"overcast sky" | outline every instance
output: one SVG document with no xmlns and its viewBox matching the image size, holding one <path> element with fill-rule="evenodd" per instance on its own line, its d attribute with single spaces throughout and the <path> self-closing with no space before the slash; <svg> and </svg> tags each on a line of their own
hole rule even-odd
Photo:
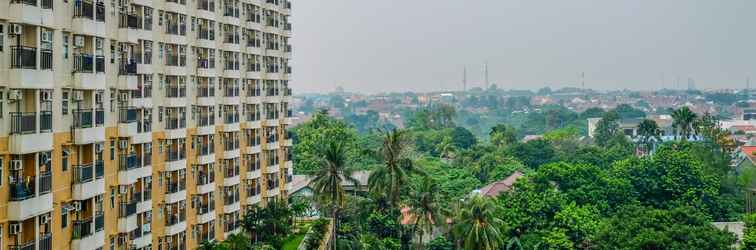
<svg viewBox="0 0 756 250">
<path fill-rule="evenodd" d="M 349 91 L 370 92 L 444 90 L 461 89 L 463 67 L 467 67 L 469 87 L 481 86 L 483 81 L 483 63 L 488 62 L 491 82 L 503 88 L 536 89 L 545 86 L 553 87 L 580 86 L 580 74 L 585 71 L 585 86 L 598 89 L 654 89 L 674 87 L 675 79 L 680 79 L 681 87 L 687 87 L 688 78 L 694 79 L 697 88 L 744 88 L 747 76 L 756 77 L 756 0 L 625 0 L 556 0 L 552 1 L 530 0 L 292 0 L 294 87 L 297 93 L 333 91 L 339 85 Z"/>
</svg>

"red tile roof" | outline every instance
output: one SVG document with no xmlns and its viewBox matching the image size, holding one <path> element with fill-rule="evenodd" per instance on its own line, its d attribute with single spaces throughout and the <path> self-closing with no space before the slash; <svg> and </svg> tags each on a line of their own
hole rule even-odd
<svg viewBox="0 0 756 250">
<path fill-rule="evenodd" d="M 494 197 L 498 196 L 501 192 L 505 192 L 511 190 L 516 181 L 523 176 L 523 172 L 517 171 L 516 172 L 504 179 L 490 184 L 480 189 L 480 194 L 486 196 L 490 197 Z"/>
<path fill-rule="evenodd" d="M 751 162 L 756 163 L 756 146 L 742 146 L 741 148 L 741 152 L 747 157 L 748 157 Z"/>
</svg>

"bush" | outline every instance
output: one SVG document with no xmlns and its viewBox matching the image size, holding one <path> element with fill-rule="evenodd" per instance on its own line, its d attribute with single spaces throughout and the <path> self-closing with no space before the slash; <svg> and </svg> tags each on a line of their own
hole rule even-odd
<svg viewBox="0 0 756 250">
<path fill-rule="evenodd" d="M 309 231 L 306 235 L 304 241 L 306 249 L 318 249 L 319 246 L 324 237 L 329 224 L 329 219 L 321 219 L 314 221 Z"/>
</svg>

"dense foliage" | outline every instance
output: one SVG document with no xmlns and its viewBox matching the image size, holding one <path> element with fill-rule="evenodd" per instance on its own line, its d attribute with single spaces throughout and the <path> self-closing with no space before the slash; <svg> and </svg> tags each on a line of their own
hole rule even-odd
<svg viewBox="0 0 756 250">
<path fill-rule="evenodd" d="M 334 158 L 331 153 L 315 150 L 318 145 L 329 145 L 335 141 L 343 142 L 343 161 L 338 170 L 325 171 L 344 173 L 357 169 L 370 169 L 369 192 L 358 195 L 338 190 L 334 184 L 350 181 L 331 175 L 329 185 L 317 194 L 320 203 L 338 206 L 321 206 L 325 213 L 337 218 L 336 235 L 337 247 L 345 249 L 616 249 L 728 249 L 736 241 L 732 234 L 718 230 L 711 225 L 711 221 L 733 221 L 742 219 L 744 190 L 752 183 L 740 181 L 742 176 L 729 168 L 732 147 L 710 116 L 693 116 L 683 109 L 675 111 L 678 140 L 661 143 L 657 125 L 649 120 L 643 122 L 639 140 L 631 141 L 617 128 L 616 121 L 621 118 L 641 118 L 644 113 L 627 106 L 608 111 L 593 109 L 577 115 L 554 107 L 543 108 L 546 116 L 529 118 L 544 126 L 543 138 L 521 141 L 522 127 L 510 123 L 491 126 L 485 139 L 456 124 L 462 114 L 445 105 L 415 112 L 407 121 L 408 127 L 402 130 L 378 129 L 359 133 L 349 124 L 321 114 L 296 129 L 297 137 L 306 144 L 296 149 L 305 151 L 303 157 L 295 158 L 297 166 L 311 166 L 314 173 L 333 167 L 321 161 Z M 526 174 L 511 190 L 494 197 L 481 196 L 474 191 L 490 183 L 504 179 L 516 171 Z M 594 140 L 584 138 L 585 117 L 601 117 Z M 745 237 L 755 238 L 752 228 Z M 695 141 L 686 141 L 694 136 L 703 139 Z M 319 158 L 322 164 L 309 165 Z M 312 132 L 319 135 L 299 135 Z"/>
</svg>

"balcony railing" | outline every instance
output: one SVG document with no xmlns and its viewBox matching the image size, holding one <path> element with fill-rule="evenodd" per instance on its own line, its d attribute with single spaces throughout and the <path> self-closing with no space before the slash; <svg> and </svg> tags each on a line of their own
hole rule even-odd
<svg viewBox="0 0 756 250">
<path fill-rule="evenodd" d="M 75 110 L 71 113 L 73 113 L 74 124 L 74 128 L 80 129 L 85 128 L 90 128 L 94 126 L 93 119 L 94 112 L 90 109 L 84 109 L 82 110 Z"/>
<path fill-rule="evenodd" d="M 186 121 L 185 119 L 171 118 L 167 118 L 166 121 L 165 125 L 165 129 L 181 129 L 186 128 Z"/>
<path fill-rule="evenodd" d="M 98 232 L 103 230 L 104 228 L 104 213 L 101 211 L 96 213 L 94 221 L 95 223 L 95 232 Z"/>
<path fill-rule="evenodd" d="M 73 226 L 73 233 L 72 238 L 75 239 L 82 239 L 90 236 L 94 234 L 93 225 L 93 218 L 87 218 L 89 219 L 85 219 L 74 221 Z"/>
<path fill-rule="evenodd" d="M 212 183 L 215 181 L 214 174 L 214 172 L 206 173 L 208 172 L 200 172 L 198 175 L 197 180 L 197 184 L 200 185 L 204 185 Z"/>
<path fill-rule="evenodd" d="M 177 213 L 166 213 L 167 215 L 165 216 L 166 220 L 166 225 L 168 226 L 172 226 L 181 222 L 184 222 L 186 218 L 186 214 L 185 210 L 182 210 Z"/>
<path fill-rule="evenodd" d="M 167 98 L 181 98 L 186 96 L 186 86 L 170 86 L 170 85 L 166 87 L 165 96 Z"/>
<path fill-rule="evenodd" d="M 206 214 L 210 212 L 214 211 L 215 207 L 214 203 L 216 203 L 212 200 L 205 202 L 200 202 L 200 203 L 197 210 L 197 215 L 201 215 Z"/>
<path fill-rule="evenodd" d="M 41 49 L 40 52 L 40 69 L 52 69 L 53 67 L 53 55 L 52 57 L 53 51 L 50 49 Z M 43 0 L 43 2 L 46 1 L 52 1 L 50 0 Z"/>
<path fill-rule="evenodd" d="M 104 125 L 104 115 L 105 113 L 103 109 L 102 108 L 98 108 L 96 109 L 95 110 L 95 125 L 99 127 Z"/>
<path fill-rule="evenodd" d="M 101 55 L 97 55 L 99 56 L 95 56 L 95 72 L 98 73 L 104 73 L 105 71 L 105 57 Z"/>
<path fill-rule="evenodd" d="M 119 20 L 119 28 L 124 28 L 137 29 L 138 27 L 138 16 L 134 14 L 121 14 L 121 18 Z"/>
<path fill-rule="evenodd" d="M 47 233 L 40 236 L 39 245 L 39 246 L 38 250 L 52 250 L 52 237 L 51 233 Z"/>
<path fill-rule="evenodd" d="M 32 6 L 37 6 L 37 4 L 36 0 L 12 0 L 11 3 L 14 4 L 24 4 Z"/>
<path fill-rule="evenodd" d="M 86 164 L 74 166 L 74 182 L 78 184 L 82 184 L 90 182 L 94 180 L 94 165 L 90 163 L 91 164 Z"/>
<path fill-rule="evenodd" d="M 136 121 L 137 117 L 137 109 L 134 107 L 128 107 L 124 108 L 119 109 L 119 122 L 122 123 L 132 123 Z"/>
<path fill-rule="evenodd" d="M 74 17 L 77 18 L 81 18 L 94 19 L 94 7 L 92 2 L 90 1 L 75 1 L 74 10 Z"/>
<path fill-rule="evenodd" d="M 100 22 L 105 22 L 105 6 L 104 2 L 100 1 L 98 1 L 96 5 L 96 20 Z"/>
<path fill-rule="evenodd" d="M 29 199 L 35 197 L 36 193 L 35 194 L 36 188 L 36 182 L 34 177 L 23 180 L 25 179 L 18 180 L 14 183 L 10 183 L 10 201 L 21 201 Z"/>
<path fill-rule="evenodd" d="M 11 128 L 11 134 L 31 134 L 37 132 L 37 112 L 10 112 Z M 50 132 L 52 128 L 52 112 L 48 111 L 42 111 L 38 113 L 40 117 L 39 132 Z"/>
<path fill-rule="evenodd" d="M 122 171 L 127 171 L 140 167 L 140 166 L 137 162 L 137 158 L 136 154 L 121 154 L 119 160 L 119 170 Z"/>
<path fill-rule="evenodd" d="M 227 124 L 239 123 L 239 116 L 238 112 L 225 112 L 224 117 L 224 122 Z"/>
<path fill-rule="evenodd" d="M 181 180 L 174 183 L 167 183 L 166 186 L 166 193 L 171 194 L 186 190 L 186 180 L 181 181 Z"/>
<path fill-rule="evenodd" d="M 38 68 L 37 67 L 36 48 L 32 47 L 20 46 L 11 46 L 11 63 L 10 68 L 34 69 Z"/>
<path fill-rule="evenodd" d="M 131 60 L 125 61 L 127 60 L 121 60 L 121 62 L 119 65 L 119 75 L 136 75 L 137 73 L 137 66 L 136 62 L 133 61 L 135 60 Z"/>
<path fill-rule="evenodd" d="M 200 85 L 197 90 L 197 97 L 214 97 L 215 95 L 215 88 L 207 85 Z"/>
<path fill-rule="evenodd" d="M 86 54 L 80 53 L 74 55 L 74 72 L 77 73 L 92 73 L 94 70 L 94 56 L 90 54 Z"/>
<path fill-rule="evenodd" d="M 17 244 L 13 244 L 9 245 L 9 249 L 12 250 L 35 250 L 36 248 L 34 239 L 33 239 L 29 241 L 29 242 Z"/>
<path fill-rule="evenodd" d="M 120 203 L 119 212 L 119 218 L 123 218 L 136 214 L 137 206 L 137 202 L 138 201 L 135 200 L 128 202 L 122 202 Z"/>
</svg>

